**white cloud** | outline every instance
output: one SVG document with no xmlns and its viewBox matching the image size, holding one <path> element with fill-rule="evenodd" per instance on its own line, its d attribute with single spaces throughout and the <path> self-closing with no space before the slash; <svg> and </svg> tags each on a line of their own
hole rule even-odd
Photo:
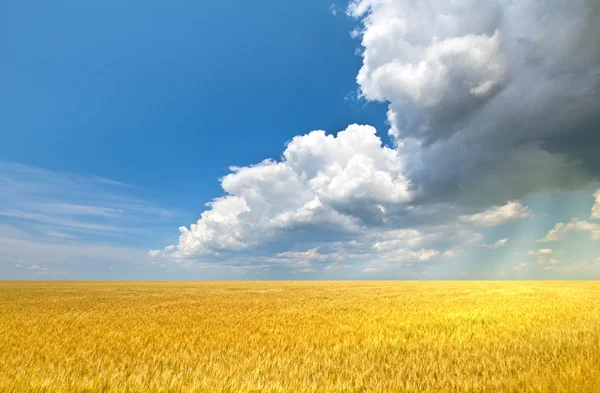
<svg viewBox="0 0 600 393">
<path fill-rule="evenodd" d="M 409 260 L 413 259 L 419 261 L 419 262 L 423 262 L 431 260 L 431 259 L 440 255 L 440 251 L 436 250 L 428 249 L 422 249 L 416 252 L 411 252 L 410 255 Z"/>
<path fill-rule="evenodd" d="M 391 102 L 389 116 L 393 120 L 391 132 L 398 136 L 400 127 L 403 133 L 428 133 L 443 120 L 449 120 L 450 110 L 466 114 L 475 110 L 503 86 L 507 78 L 507 60 L 501 44 L 502 9 L 492 1 L 485 4 L 469 0 L 452 2 L 433 1 L 426 4 L 412 4 L 402 1 L 355 0 L 351 3 L 348 10 L 353 17 L 362 18 L 364 26 L 362 33 L 363 65 L 357 78 L 362 93 L 367 99 Z"/>
<path fill-rule="evenodd" d="M 597 263 L 591 262 L 591 263 L 586 260 L 578 262 L 569 265 L 559 265 L 561 266 L 554 265 L 550 265 L 544 266 L 544 270 L 557 272 L 564 273 L 570 273 L 579 271 L 584 270 L 592 271 L 597 270 L 600 266 L 600 261 L 596 262 Z"/>
<path fill-rule="evenodd" d="M 537 258 L 537 263 L 543 265 L 555 265 L 559 263 L 560 263 L 560 261 L 554 258 L 550 257 L 554 252 L 552 249 L 544 248 L 540 249 L 536 250 L 538 251 L 529 250 L 527 254 L 529 256 L 536 256 Z"/>
<path fill-rule="evenodd" d="M 532 264 L 528 262 L 525 262 L 521 263 L 512 267 L 512 270 L 518 272 L 524 272 L 530 269 L 531 265 Z"/>
<path fill-rule="evenodd" d="M 297 270 L 293 270 L 289 273 L 291 274 L 306 273 L 312 273 L 316 271 L 314 270 L 316 269 L 307 267 L 308 268 L 305 268 Z"/>
<path fill-rule="evenodd" d="M 554 228 L 549 231 L 544 237 L 538 240 L 538 242 L 544 243 L 561 241 L 570 231 L 583 232 L 590 232 L 591 239 L 596 240 L 600 240 L 600 224 L 592 223 L 586 221 L 582 221 L 574 217 L 569 223 L 557 223 Z"/>
<path fill-rule="evenodd" d="M 376 262 L 383 261 L 386 263 L 396 263 L 411 262 L 426 262 L 440 255 L 442 253 L 438 250 L 432 249 L 421 249 L 416 251 L 404 249 L 399 249 L 387 252 L 382 254 Z"/>
<path fill-rule="evenodd" d="M 539 257 L 537 263 L 540 264 L 544 264 L 555 265 L 560 263 L 560 261 L 554 258 L 547 258 L 541 257 L 540 259 Z"/>
<path fill-rule="evenodd" d="M 185 257 L 212 253 L 221 249 L 243 249 L 272 240 L 279 232 L 300 227 L 315 225 L 325 227 L 329 225 L 335 231 L 358 231 L 365 220 L 385 221 L 386 207 L 396 205 L 410 200 L 411 196 L 408 183 L 402 174 L 402 166 L 393 149 L 383 146 L 373 127 L 352 125 L 335 135 L 326 135 L 324 131 L 314 131 L 306 135 L 293 138 L 286 148 L 280 162 L 269 160 L 247 167 L 232 167 L 232 172 L 220 181 L 226 195 L 211 202 L 196 224 L 188 228 L 182 227 L 177 251 L 165 251 L 176 257 Z"/>
<path fill-rule="evenodd" d="M 575 0 L 567 6 L 560 3 L 549 4 L 533 0 L 514 2 L 472 0 L 412 2 L 400 0 L 353 0 L 348 7 L 348 14 L 360 20 L 362 26 L 353 36 L 361 38 L 363 63 L 357 77 L 361 93 L 367 100 L 388 101 L 389 132 L 397 139 L 399 155 L 403 157 L 406 176 L 430 198 L 491 203 L 520 198 L 531 192 L 561 189 L 577 189 L 599 175 L 600 156 L 589 146 L 600 143 L 595 125 L 600 120 L 597 76 L 600 71 L 600 49 L 594 39 L 600 32 L 597 21 L 598 6 L 587 0 Z"/>
<path fill-rule="evenodd" d="M 464 256 L 465 254 L 464 250 L 461 248 L 459 247 L 455 249 L 449 249 L 445 251 L 444 252 L 442 255 L 443 257 L 448 258 L 455 258 Z"/>
<path fill-rule="evenodd" d="M 282 264 L 295 269 L 291 272 L 302 273 L 314 272 L 313 262 L 323 263 L 334 260 L 339 261 L 341 256 L 334 254 L 330 255 L 320 254 L 318 246 L 317 248 L 313 248 L 306 251 L 290 251 L 279 253 L 273 258 L 268 259 L 277 264 Z"/>
<path fill-rule="evenodd" d="M 427 239 L 432 240 L 440 235 L 439 233 L 429 234 L 425 234 L 416 229 L 401 229 L 389 231 L 383 234 L 383 239 L 374 243 L 373 248 L 378 251 L 392 250 L 404 247 L 420 247 Z"/>
<path fill-rule="evenodd" d="M 579 270 L 581 269 L 581 266 L 577 265 L 567 266 L 546 265 L 543 269 L 547 271 L 555 271 L 559 272 L 566 273 Z"/>
<path fill-rule="evenodd" d="M 329 8 L 330 11 L 332 15 L 336 16 L 338 11 L 338 6 L 337 8 L 336 4 L 331 4 Z"/>
<path fill-rule="evenodd" d="M 323 255 L 318 252 L 318 248 L 314 248 L 306 251 L 290 251 L 277 254 L 277 257 L 282 258 L 287 260 L 314 261 L 322 261 L 327 260 L 327 256 Z"/>
<path fill-rule="evenodd" d="M 485 5 L 472 1 L 459 1 L 451 3 L 436 1 L 425 4 L 412 4 L 402 1 L 383 1 L 360 0 L 350 3 L 349 12 L 352 16 L 363 19 L 362 44 L 364 48 L 363 65 L 356 78 L 366 99 L 391 102 L 389 116 L 395 120 L 394 125 L 409 112 L 415 117 L 403 119 L 403 132 L 413 132 L 407 127 L 419 127 L 414 132 L 425 133 L 445 116 L 450 105 L 459 111 L 472 111 L 492 96 L 505 82 L 507 75 L 506 54 L 502 51 L 500 34 L 501 10 L 495 4 Z M 396 126 L 392 133 L 399 133 Z M 412 109 L 406 112 L 407 105 Z M 469 8 L 474 11 L 464 12 Z"/>
<path fill-rule="evenodd" d="M 42 268 L 37 265 L 33 265 L 31 266 L 26 268 L 26 270 L 35 271 L 47 271 L 48 269 L 46 268 Z"/>
<path fill-rule="evenodd" d="M 379 272 L 397 268 L 400 267 L 405 267 L 415 263 L 422 263 L 429 262 L 444 254 L 440 251 L 435 249 L 426 249 L 424 248 L 419 250 L 399 249 L 385 252 L 381 254 L 377 254 L 372 256 L 370 261 L 363 270 L 363 272 Z"/>
<path fill-rule="evenodd" d="M 338 271 L 343 269 L 347 269 L 351 268 L 351 265 L 347 264 L 345 265 L 339 264 L 333 263 L 335 264 L 332 264 L 325 266 L 324 270 L 327 272 L 328 271 Z"/>
<path fill-rule="evenodd" d="M 294 239 L 281 246 L 282 235 L 275 233 L 263 243 L 253 246 L 249 245 L 245 248 L 228 250 L 224 248 L 214 249 L 207 248 L 207 252 L 184 256 L 178 255 L 177 247 L 170 245 L 166 251 L 152 250 L 149 254 L 152 259 L 165 259 L 180 265 L 189 267 L 220 265 L 224 268 L 236 269 L 236 266 L 249 263 L 270 266 L 272 270 L 284 269 L 298 273 L 312 269 L 325 272 L 334 272 L 368 264 L 367 268 L 375 268 L 380 271 L 410 266 L 414 264 L 431 263 L 441 258 L 450 259 L 465 256 L 465 251 L 461 246 L 470 247 L 481 241 L 483 235 L 464 228 L 458 223 L 444 225 L 424 226 L 419 229 L 387 229 L 379 227 L 358 227 L 337 240 L 320 239 L 321 234 L 318 227 L 301 227 L 309 229 L 296 232 L 305 239 Z M 287 250 L 277 252 L 278 247 Z M 318 246 L 305 247 L 314 243 Z"/>
<path fill-rule="evenodd" d="M 543 255 L 548 255 L 553 254 L 553 250 L 551 249 L 545 248 L 534 251 L 532 250 L 528 251 L 527 255 L 538 255 L 536 256 Z"/>
<path fill-rule="evenodd" d="M 530 213 L 528 207 L 523 205 L 519 202 L 511 201 L 502 206 L 495 206 L 484 211 L 473 215 L 464 215 L 459 217 L 459 221 L 466 224 L 470 224 L 485 227 L 492 227 L 502 225 L 508 222 L 529 217 Z"/>
<path fill-rule="evenodd" d="M 456 219 L 454 207 L 427 208 L 413 207 L 408 200 L 394 196 L 395 186 L 386 188 L 389 192 L 378 194 L 376 184 L 369 185 L 371 192 L 346 194 L 331 188 L 334 181 L 321 179 L 334 179 L 340 172 L 341 163 L 352 162 L 354 145 L 372 151 L 369 156 L 375 156 L 388 148 L 376 147 L 370 148 L 363 138 L 374 134 L 371 128 L 354 129 L 366 134 L 348 135 L 341 131 L 336 138 L 320 132 L 297 138 L 290 142 L 281 162 L 267 161 L 245 168 L 234 168 L 234 172 L 221 180 L 228 195 L 215 200 L 190 229 L 183 228 L 179 244 L 169 246 L 163 250 L 151 250 L 148 255 L 153 259 L 165 259 L 177 264 L 188 266 L 210 266 L 214 263 L 235 269 L 240 264 L 260 264 L 297 273 L 315 271 L 332 272 L 368 264 L 366 269 L 388 270 L 419 263 L 429 263 L 441 258 L 448 259 L 463 257 L 466 251 L 460 246 L 469 247 L 481 241 L 484 237 Z M 422 224 L 418 228 L 400 228 L 411 215 L 421 215 Z M 510 220 L 528 209 L 517 203 L 508 207 Z M 348 144 L 352 147 L 340 151 L 338 143 Z M 440 225 L 437 221 L 441 215 L 447 223 Z M 367 220 L 371 215 L 380 219 L 374 222 Z M 346 158 L 330 159 L 327 154 Z M 384 160 L 376 166 L 385 166 Z M 352 187 L 345 181 L 344 187 Z M 309 141 L 315 137 L 320 141 Z"/>
<path fill-rule="evenodd" d="M 592 208 L 591 218 L 594 219 L 600 219 L 600 189 L 599 189 L 595 192 L 594 196 L 595 198 L 595 202 Z"/>
<path fill-rule="evenodd" d="M 372 127 L 353 125 L 333 136 L 317 130 L 291 139 L 279 160 L 267 160 L 252 166 L 230 168 L 232 172 L 220 180 L 224 194 L 210 203 L 195 224 L 182 228 L 178 243 L 150 253 L 150 257 L 209 267 L 220 264 L 232 269 L 251 263 L 273 267 L 284 266 L 295 272 L 316 270 L 334 271 L 343 266 L 361 267 L 368 273 L 402 266 L 430 265 L 441 259 L 462 256 L 484 237 L 473 228 L 491 228 L 531 216 L 529 209 L 517 200 L 530 193 L 576 189 L 593 178 L 593 170 L 583 170 L 598 159 L 577 142 L 587 132 L 582 124 L 595 124 L 598 100 L 593 87 L 598 69 L 594 58 L 582 56 L 575 61 L 573 47 L 586 41 L 577 33 L 594 25 L 585 19 L 581 0 L 571 7 L 549 6 L 529 0 L 519 3 L 467 0 L 409 3 L 398 0 L 355 0 L 349 6 L 348 13 L 361 21 L 362 27 L 352 33 L 363 40 L 363 65 L 357 76 L 361 96 L 368 100 L 387 101 L 394 147 L 384 146 Z M 507 238 L 482 246 L 494 249 L 507 245 Z M 515 267 L 522 270 L 530 266 L 529 262 Z M 557 26 L 565 26 L 560 34 L 555 32 Z M 473 214 L 475 206 L 483 211 Z"/>
<path fill-rule="evenodd" d="M 488 248 L 493 249 L 497 249 L 503 247 L 507 244 L 508 240 L 507 238 L 503 238 L 494 243 L 490 244 L 485 244 L 482 246 Z"/>
<path fill-rule="evenodd" d="M 247 274 L 251 272 L 260 271 L 267 271 L 270 267 L 269 265 L 263 264 L 256 264 L 254 265 L 245 265 L 233 266 L 229 267 L 232 272 L 242 274 Z"/>
</svg>

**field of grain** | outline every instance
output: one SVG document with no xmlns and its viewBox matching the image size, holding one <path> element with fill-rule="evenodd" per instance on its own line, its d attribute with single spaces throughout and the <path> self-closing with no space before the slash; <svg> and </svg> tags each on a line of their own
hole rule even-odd
<svg viewBox="0 0 600 393">
<path fill-rule="evenodd" d="M 594 282 L 35 282 L 0 282 L 0 392 L 431 392 L 435 391 L 478 392 L 600 392 L 600 283 Z"/>
</svg>

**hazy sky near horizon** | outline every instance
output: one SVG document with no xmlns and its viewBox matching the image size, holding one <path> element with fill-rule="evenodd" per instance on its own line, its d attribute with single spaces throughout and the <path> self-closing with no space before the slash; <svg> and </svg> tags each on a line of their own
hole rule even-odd
<svg viewBox="0 0 600 393">
<path fill-rule="evenodd" d="M 99 2 L 6 2 L 0 5 L 0 135 L 0 279 L 600 279 L 600 41 L 600 3 L 592 1 L 456 1 L 356 0 L 349 3 L 314 1 L 292 2 L 122 2 L 110 0 Z"/>
</svg>

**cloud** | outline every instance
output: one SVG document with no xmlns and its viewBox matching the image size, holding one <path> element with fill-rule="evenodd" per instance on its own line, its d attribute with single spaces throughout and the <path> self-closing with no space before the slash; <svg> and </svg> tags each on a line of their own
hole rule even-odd
<svg viewBox="0 0 600 393">
<path fill-rule="evenodd" d="M 560 263 L 560 261 L 554 258 L 550 257 L 554 252 L 552 249 L 544 248 L 543 248 L 536 251 L 531 250 L 526 254 L 529 256 L 536 256 L 537 258 L 537 263 L 543 265 L 555 265 Z"/>
<path fill-rule="evenodd" d="M 600 267 L 600 259 L 595 262 L 590 262 L 585 260 L 583 261 L 577 262 L 570 265 L 562 265 L 558 266 L 556 265 L 550 265 L 544 266 L 544 270 L 557 272 L 564 273 L 570 273 L 579 271 L 586 270 L 590 272 L 597 271 Z"/>
<path fill-rule="evenodd" d="M 600 240 L 600 224 L 579 219 L 575 217 L 570 220 L 570 222 L 566 223 L 559 222 L 543 237 L 537 241 L 543 243 L 556 242 L 564 239 L 569 232 L 589 232 L 591 240 Z M 595 202 L 592 207 L 590 219 L 594 220 L 600 218 L 600 188 L 594 193 Z"/>
<path fill-rule="evenodd" d="M 290 272 L 291 274 L 306 273 L 311 273 L 315 272 L 315 269 L 307 267 L 308 268 L 305 268 L 297 270 L 293 270 Z"/>
<path fill-rule="evenodd" d="M 280 161 L 267 160 L 252 166 L 231 168 L 232 172 L 220 180 L 225 194 L 209 203 L 197 222 L 189 227 L 181 227 L 179 242 L 162 250 L 151 250 L 148 255 L 153 258 L 167 258 L 173 261 L 195 259 L 204 261 L 236 257 L 231 252 L 256 252 L 264 256 L 280 247 L 284 249 L 276 258 L 292 257 L 286 252 L 303 244 L 340 242 L 347 245 L 354 239 L 366 244 L 360 256 L 367 257 L 373 255 L 384 260 L 399 262 L 417 260 L 426 261 L 457 246 L 458 242 L 469 244 L 480 241 L 483 236 L 461 226 L 495 226 L 529 216 L 528 208 L 517 201 L 512 201 L 503 206 L 497 206 L 476 214 L 456 216 L 466 209 L 442 204 L 412 205 L 415 189 L 402 174 L 403 163 L 392 149 L 383 145 L 374 128 L 369 126 L 352 125 L 335 135 L 328 135 L 323 131 L 315 131 L 294 138 L 288 143 Z M 420 224 L 421 229 L 403 227 Z M 448 225 L 455 227 L 452 233 L 447 232 Z M 436 248 L 424 248 L 427 242 Z M 331 252 L 326 258 L 334 259 Z"/>
<path fill-rule="evenodd" d="M 470 224 L 485 227 L 492 227 L 502 225 L 508 222 L 529 217 L 530 213 L 528 207 L 519 202 L 512 201 L 502 206 L 495 206 L 477 214 L 460 216 L 459 221 L 466 224 Z"/>
<path fill-rule="evenodd" d="M 600 189 L 599 189 L 595 192 L 594 196 L 595 198 L 595 202 L 592 208 L 591 219 L 600 219 Z"/>
<path fill-rule="evenodd" d="M 490 244 L 485 244 L 482 246 L 491 249 L 497 249 L 503 247 L 507 244 L 508 240 L 507 238 L 503 238 L 494 243 Z"/>
<path fill-rule="evenodd" d="M 126 247 L 122 247 L 84 242 L 55 243 L 47 240 L 31 237 L 27 239 L 5 236 L 0 236 L 0 263 L 8 261 L 12 261 L 18 258 L 25 260 L 35 261 L 39 263 L 73 263 L 91 261 L 119 261 L 132 263 L 136 261 L 140 261 L 145 259 L 147 254 L 144 250 Z"/>
<path fill-rule="evenodd" d="M 134 241 L 138 244 L 155 238 L 150 229 L 160 225 L 167 225 L 175 213 L 159 207 L 133 195 L 134 187 L 125 187 L 125 193 L 122 189 L 124 185 L 104 179 L 55 172 L 19 164 L 0 162 L 0 207 L 0 263 L 20 259 L 42 262 L 57 263 L 96 260 L 117 260 L 125 262 L 144 260 L 147 253 L 141 250 L 118 245 Z M 111 246 L 105 244 L 107 238 L 111 238 Z"/>
<path fill-rule="evenodd" d="M 30 271 L 37 276 L 47 277 L 56 276 L 62 276 L 68 274 L 68 273 L 69 272 L 56 269 L 49 269 L 45 267 L 41 267 L 37 265 L 30 265 L 32 266 L 26 268 L 26 270 Z"/>
<path fill-rule="evenodd" d="M 195 225 L 180 228 L 181 234 L 177 248 L 172 254 L 182 257 L 205 254 L 224 249 L 246 249 L 269 241 L 287 232 L 297 230 L 311 231 L 316 238 L 322 235 L 321 229 L 333 233 L 356 232 L 362 227 L 383 224 L 393 208 L 410 200 L 410 186 L 402 175 L 402 167 L 393 149 L 384 146 L 372 126 L 351 125 L 334 136 L 319 130 L 294 138 L 287 145 L 281 161 L 266 160 L 256 165 L 245 167 L 231 167 L 232 173 L 221 179 L 221 184 L 226 195 L 213 200 Z"/>
<path fill-rule="evenodd" d="M 172 245 L 163 250 L 150 250 L 149 257 L 155 261 L 164 260 L 177 266 L 195 268 L 212 268 L 216 265 L 226 269 L 235 269 L 239 266 L 253 264 L 265 266 L 265 270 L 273 271 L 284 270 L 299 272 L 306 269 L 313 269 L 317 272 L 333 272 L 354 267 L 369 268 L 376 268 L 381 271 L 405 267 L 415 264 L 428 264 L 443 259 L 457 258 L 464 256 L 464 247 L 474 247 L 484 236 L 456 222 L 443 225 L 425 225 L 418 229 L 396 229 L 377 226 L 361 226 L 345 232 L 343 236 L 326 238 L 318 227 L 307 226 L 305 222 L 298 228 L 286 228 L 297 235 L 289 242 L 284 234 L 273 234 L 273 238 L 257 245 L 245 247 L 241 249 L 208 249 L 204 252 L 185 256 L 179 253 L 178 246 Z"/>
<path fill-rule="evenodd" d="M 77 237 L 72 233 L 97 234 L 108 236 L 124 236 L 143 233 L 147 225 L 154 225 L 167 221 L 175 216 L 174 212 L 159 207 L 133 195 L 135 189 L 131 187 L 126 188 L 127 194 L 119 187 L 115 192 L 113 183 L 107 179 L 98 180 L 97 178 L 55 172 L 19 164 L 0 162 L 0 189 L 5 190 L 0 196 L 0 222 L 5 221 L 18 222 L 22 227 L 37 228 L 39 233 L 52 237 Z"/>
<path fill-rule="evenodd" d="M 512 270 L 518 272 L 524 272 L 530 269 L 531 265 L 532 264 L 528 262 L 525 262 L 521 263 L 512 267 Z"/>
<path fill-rule="evenodd" d="M 373 255 L 367 265 L 363 270 L 363 272 L 380 272 L 392 270 L 403 267 L 410 267 L 414 264 L 421 264 L 428 263 L 444 254 L 441 251 L 436 249 L 427 249 L 423 248 L 419 250 L 401 249 L 388 251 L 381 254 Z"/>
<path fill-rule="evenodd" d="M 323 263 L 331 261 L 335 261 L 337 263 L 341 258 L 338 254 L 331 255 L 321 254 L 318 247 L 303 251 L 290 251 L 279 253 L 273 258 L 270 260 L 278 264 L 282 264 L 294 268 L 291 272 L 302 273 L 314 272 L 316 270 L 312 267 L 314 262 L 319 262 Z"/>
<path fill-rule="evenodd" d="M 30 271 L 49 276 L 63 275 L 65 271 L 48 268 L 44 270 L 43 265 L 63 264 L 69 265 L 115 261 L 132 264 L 147 260 L 147 251 L 125 245 L 136 244 L 139 248 L 156 240 L 152 231 L 159 225 L 169 225 L 174 214 L 131 194 L 136 189 L 128 186 L 123 193 L 122 185 L 112 184 L 104 178 L 101 182 L 97 178 L 55 172 L 18 164 L 0 162 L 0 210 L 0 264 L 26 260 L 36 263 L 28 267 Z M 107 239 L 111 239 L 111 245 L 106 244 Z M 115 186 L 119 186 L 117 191 L 112 190 Z M 26 266 L 21 262 L 16 265 Z"/>
<path fill-rule="evenodd" d="M 554 228 L 549 231 L 544 237 L 538 240 L 538 242 L 543 243 L 556 242 L 562 240 L 570 231 L 583 232 L 590 232 L 590 236 L 592 240 L 600 240 L 600 224 L 592 223 L 586 221 L 582 221 L 574 217 L 569 223 L 557 223 Z"/>
<path fill-rule="evenodd" d="M 455 249 L 447 249 L 442 255 L 443 257 L 448 258 L 455 258 L 460 257 L 465 255 L 464 251 L 462 248 L 458 247 Z"/>
<path fill-rule="evenodd" d="M 600 36 L 600 7 L 596 1 L 576 0 L 568 5 L 527 0 L 516 2 L 461 0 L 450 2 L 440 0 L 416 3 L 398 0 L 354 0 L 348 8 L 348 14 L 360 20 L 362 27 L 355 36 L 361 37 L 363 64 L 357 77 L 361 95 L 366 99 L 387 102 L 390 133 L 396 140 L 398 154 L 404 162 L 405 176 L 418 188 L 424 200 L 443 200 L 474 204 L 496 204 L 540 191 L 577 189 L 600 176 L 600 158 L 595 147 L 600 145 L 600 135 L 597 131 L 600 120 L 600 45 L 594 37 Z"/>
<path fill-rule="evenodd" d="M 30 202 L 32 203 L 25 203 L 25 205 L 38 211 L 42 211 L 50 213 L 64 214 L 70 216 L 113 216 L 123 214 L 124 210 L 109 207 L 84 205 L 58 202 L 50 203 Z"/>
<path fill-rule="evenodd" d="M 121 182 L 110 179 L 100 177 L 96 177 L 91 179 L 97 182 L 113 186 L 125 187 L 132 188 L 136 188 L 135 186 Z"/>
<path fill-rule="evenodd" d="M 398 230 L 393 230 L 388 232 L 383 235 L 383 239 L 374 243 L 373 248 L 379 251 L 394 250 L 403 247 L 421 247 L 425 241 L 434 239 L 439 236 L 439 233 L 433 233 L 427 234 L 415 229 L 400 229 Z"/>
<path fill-rule="evenodd" d="M 338 271 L 343 269 L 347 269 L 351 268 L 351 265 L 347 264 L 346 265 L 338 264 L 329 264 L 331 265 L 327 265 L 324 269 L 326 272 L 329 271 Z"/>
<path fill-rule="evenodd" d="M 41 232 L 50 237 L 58 238 L 71 239 L 75 238 L 74 236 L 61 232 L 50 230 L 40 229 Z"/>
<path fill-rule="evenodd" d="M 533 250 L 528 251 L 527 255 L 532 255 L 543 256 L 553 254 L 553 250 L 551 249 L 545 248 L 535 251 L 531 251 Z"/>
<path fill-rule="evenodd" d="M 380 256 L 378 261 L 375 261 L 375 263 L 379 263 L 379 261 L 383 261 L 386 263 L 416 262 L 425 262 L 429 261 L 433 258 L 437 257 L 442 253 L 438 250 L 432 249 L 423 249 L 425 248 L 415 251 L 405 249 L 401 249 L 389 251 Z"/>
<path fill-rule="evenodd" d="M 35 271 L 47 271 L 48 269 L 46 268 L 42 268 L 37 265 L 33 265 L 31 266 L 26 268 L 26 270 Z"/>
<path fill-rule="evenodd" d="M 483 5 L 473 2 L 452 5 L 436 2 L 415 6 L 402 1 L 368 1 L 354 1 L 349 7 L 349 13 L 356 18 L 363 17 L 364 29 L 362 33 L 363 65 L 357 77 L 363 96 L 370 100 L 389 101 L 394 105 L 401 104 L 403 110 L 389 109 L 394 121 L 392 132 L 396 137 L 401 129 L 404 134 L 423 136 L 426 140 L 437 138 L 442 126 L 449 131 L 448 127 L 479 107 L 492 97 L 505 84 L 507 77 L 507 58 L 501 47 L 500 21 L 502 17 L 500 8 L 494 4 Z M 469 6 L 474 10 L 471 15 L 463 9 Z M 478 16 L 483 18 L 479 21 L 472 20 Z"/>
<path fill-rule="evenodd" d="M 363 64 L 357 75 L 360 97 L 365 101 L 387 102 L 392 144 L 386 147 L 371 126 L 354 124 L 332 136 L 318 130 L 291 139 L 279 159 L 268 159 L 254 165 L 231 168 L 231 172 L 220 180 L 223 193 L 211 201 L 196 223 L 181 228 L 178 242 L 160 250 L 149 251 L 149 258 L 191 266 L 231 269 L 252 265 L 298 272 L 336 271 L 346 266 L 367 272 L 382 272 L 411 266 L 422 272 L 456 257 L 466 258 L 469 248 L 479 245 L 484 235 L 475 230 L 483 231 L 532 216 L 530 210 L 519 200 L 529 194 L 580 189 L 599 177 L 600 161 L 590 146 L 596 145 L 600 88 L 600 51 L 595 40 L 597 7 L 579 0 L 568 6 L 543 4 L 528 0 L 518 3 L 461 1 L 416 3 L 394 0 L 357 0 L 350 3 L 347 12 L 361 23 L 352 35 L 361 39 Z M 507 246 L 507 238 L 483 246 L 493 249 Z M 515 270 L 529 268 L 530 262 L 525 262 Z"/>
<path fill-rule="evenodd" d="M 26 211 L 6 209 L 7 210 L 0 210 L 0 216 L 4 216 L 7 217 L 33 221 L 46 224 L 54 224 L 61 227 L 65 227 L 74 230 L 81 230 L 101 232 L 121 233 L 132 232 L 133 229 L 120 227 L 112 225 L 100 224 L 85 222 L 74 220 L 57 218 L 57 216 L 51 216 L 43 214 L 27 212 Z"/>
</svg>

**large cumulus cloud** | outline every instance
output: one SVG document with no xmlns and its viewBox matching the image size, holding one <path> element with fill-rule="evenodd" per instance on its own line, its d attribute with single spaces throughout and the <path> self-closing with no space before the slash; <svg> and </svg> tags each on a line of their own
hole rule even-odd
<svg viewBox="0 0 600 393">
<path fill-rule="evenodd" d="M 376 272 L 406 264 L 421 264 L 462 255 L 462 247 L 479 243 L 483 237 L 477 230 L 529 217 L 528 208 L 519 202 L 511 202 L 479 211 L 447 204 L 413 205 L 416 189 L 403 175 L 403 162 L 395 150 L 384 145 L 371 126 L 351 125 L 335 136 L 319 131 L 296 137 L 289 142 L 280 160 L 269 160 L 247 167 L 231 167 L 231 173 L 220 180 L 225 195 L 212 200 L 195 225 L 180 228 L 179 244 L 149 252 L 152 259 L 166 259 L 186 265 L 195 264 L 201 268 L 218 269 L 226 268 L 238 272 L 284 268 L 296 273 L 313 273 L 320 264 L 322 272 L 335 272 L 352 267 L 352 261 L 362 263 L 364 272 Z"/>
<path fill-rule="evenodd" d="M 361 26 L 352 34 L 361 38 L 363 63 L 356 79 L 363 99 L 388 103 L 388 118 L 394 146 L 384 146 L 372 126 L 351 125 L 333 136 L 317 130 L 290 140 L 279 160 L 267 160 L 252 166 L 231 168 L 231 173 L 221 179 L 224 195 L 213 200 L 195 224 L 180 229 L 179 243 L 151 253 L 151 257 L 182 261 L 199 258 L 204 266 L 231 266 L 232 270 L 254 269 L 284 266 L 298 273 L 314 273 L 316 265 L 324 265 L 323 271 L 340 271 L 353 265 L 349 261 L 362 260 L 365 272 L 462 256 L 465 248 L 480 243 L 483 237 L 478 228 L 489 228 L 532 216 L 528 208 L 518 201 L 523 196 L 540 191 L 578 189 L 598 179 L 600 172 L 600 49 L 598 41 L 600 23 L 598 2 L 578 0 L 569 3 L 533 0 L 480 2 L 473 0 L 438 1 L 356 0 L 349 5 L 347 13 L 358 20 Z M 588 224 L 569 223 L 555 230 L 556 237 L 569 230 L 596 230 Z M 506 245 L 508 238 L 484 246 L 493 250 Z M 595 207 L 592 216 L 599 217 Z"/>
<path fill-rule="evenodd" d="M 471 203 L 496 203 L 542 190 L 575 189 L 598 177 L 600 169 L 600 73 L 600 7 L 597 2 L 586 0 L 568 2 L 528 0 L 479 2 L 472 0 L 411 2 L 399 0 L 356 0 L 349 5 L 348 13 L 362 21 L 363 65 L 357 77 L 361 92 L 365 99 L 389 102 L 390 132 L 398 141 L 398 154 L 405 156 L 407 177 L 421 186 L 423 199 L 451 199 Z"/>
<path fill-rule="evenodd" d="M 287 231 L 308 232 L 352 233 L 369 224 L 384 223 L 388 208 L 408 202 L 411 197 L 410 185 L 402 174 L 402 164 L 393 149 L 383 146 L 373 127 L 352 125 L 335 136 L 327 134 L 323 131 L 314 131 L 306 135 L 296 137 L 287 145 L 281 161 L 267 160 L 249 167 L 232 167 L 232 172 L 221 180 L 222 187 L 226 195 L 211 202 L 196 224 L 180 228 L 181 234 L 177 250 L 178 255 L 183 256 L 234 249 L 247 249 L 285 235 Z"/>
</svg>

